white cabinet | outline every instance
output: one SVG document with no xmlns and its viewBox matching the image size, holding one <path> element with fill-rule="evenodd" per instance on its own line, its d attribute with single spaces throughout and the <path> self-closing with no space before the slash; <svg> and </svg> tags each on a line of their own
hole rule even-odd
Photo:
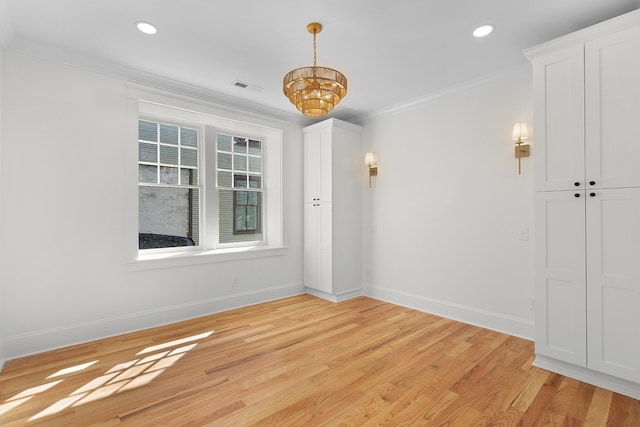
<svg viewBox="0 0 640 427">
<path fill-rule="evenodd" d="M 608 188 L 640 186 L 640 152 L 637 133 L 632 130 L 640 115 L 640 80 L 637 73 L 640 68 L 640 26 L 607 36 L 570 46 L 563 46 L 556 50 L 549 44 L 526 51 L 534 65 L 534 106 L 536 146 L 535 179 L 537 191 L 549 191 L 573 188 Z"/>
<path fill-rule="evenodd" d="M 636 11 L 525 51 L 533 65 L 536 207 L 535 217 L 536 365 L 636 397 L 640 399 L 640 137 L 629 130 L 640 117 L 640 11 Z"/>
<path fill-rule="evenodd" d="M 640 383 L 640 187 L 611 189 L 540 192 L 536 193 L 536 353 L 597 371 Z"/>
<path fill-rule="evenodd" d="M 360 295 L 362 291 L 361 276 L 361 199 L 363 159 L 360 143 L 361 127 L 335 119 L 329 119 L 303 129 L 304 137 L 304 283 L 308 292 L 333 301 L 337 301 Z"/>
</svg>

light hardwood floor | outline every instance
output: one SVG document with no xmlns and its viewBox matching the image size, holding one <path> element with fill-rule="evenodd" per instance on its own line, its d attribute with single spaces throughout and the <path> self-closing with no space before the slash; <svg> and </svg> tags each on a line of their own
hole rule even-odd
<svg viewBox="0 0 640 427">
<path fill-rule="evenodd" d="M 364 297 L 335 304 L 307 295 L 302 295 L 10 361 L 0 375 L 0 426 L 26 425 L 69 426 L 110 425 L 155 426 L 159 425 L 284 426 L 392 425 L 397 426 L 640 426 L 640 401 L 533 367 L 533 342 Z"/>
</svg>

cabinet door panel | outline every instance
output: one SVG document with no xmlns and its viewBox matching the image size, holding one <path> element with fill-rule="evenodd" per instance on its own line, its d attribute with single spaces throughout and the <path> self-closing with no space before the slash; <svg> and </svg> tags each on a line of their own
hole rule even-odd
<svg viewBox="0 0 640 427">
<path fill-rule="evenodd" d="M 321 201 L 326 202 L 331 201 L 332 195 L 332 160 L 331 130 L 328 129 L 318 132 L 305 133 L 304 138 L 304 192 L 305 202 L 311 203 Z"/>
<path fill-rule="evenodd" d="M 332 292 L 332 203 L 305 203 L 304 232 L 304 286 L 330 293 Z"/>
<path fill-rule="evenodd" d="M 586 137 L 586 180 L 596 182 L 595 187 L 606 188 L 640 186 L 640 153 L 637 132 L 632 131 L 640 116 L 640 80 L 637 75 L 640 68 L 640 28 L 635 28 L 585 44 L 585 91 Z"/>
<path fill-rule="evenodd" d="M 304 208 L 304 285 L 309 288 L 318 289 L 319 263 L 319 234 L 320 230 L 319 223 L 319 214 L 320 212 L 315 203 L 305 203 Z"/>
<path fill-rule="evenodd" d="M 318 289 L 325 292 L 330 293 L 333 291 L 333 267 L 332 262 L 333 258 L 332 217 L 332 203 L 321 203 L 316 209 L 318 210 L 319 230 L 319 257 L 318 266 L 319 270 L 318 281 Z"/>
<path fill-rule="evenodd" d="M 583 191 L 559 191 L 536 193 L 536 275 L 535 280 L 536 302 L 536 353 L 586 367 L 586 298 L 585 275 L 585 215 L 585 195 Z M 576 199 L 575 194 L 580 194 Z"/>
<path fill-rule="evenodd" d="M 574 188 L 574 182 L 580 182 L 579 188 L 584 188 L 584 50 L 582 45 L 559 51 L 536 59 L 533 65 L 534 75 L 534 114 L 535 118 L 534 153 L 535 182 L 537 191 L 564 190 Z"/>
<path fill-rule="evenodd" d="M 587 199 L 587 266 L 588 318 L 588 363 L 590 368 L 633 381 L 640 381 L 640 188 L 625 188 L 594 191 L 595 196 Z"/>
</svg>

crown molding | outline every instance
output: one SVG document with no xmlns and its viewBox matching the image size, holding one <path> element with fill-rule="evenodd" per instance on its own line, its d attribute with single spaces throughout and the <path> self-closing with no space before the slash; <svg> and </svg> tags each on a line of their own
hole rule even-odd
<svg viewBox="0 0 640 427">
<path fill-rule="evenodd" d="M 449 97 L 470 90 L 491 84 L 500 81 L 531 73 L 531 65 L 523 61 L 523 63 L 506 70 L 464 82 L 415 98 L 411 100 L 393 105 L 389 107 L 382 108 L 360 116 L 351 118 L 350 122 L 361 124 L 366 123 L 376 118 L 395 114 L 415 109 L 429 104 L 441 99 Z"/>
<path fill-rule="evenodd" d="M 203 101 L 209 102 L 224 107 L 264 116 L 303 126 L 309 124 L 299 115 L 258 103 L 222 93 L 214 90 L 149 73 L 107 62 L 85 55 L 21 39 L 13 39 L 10 44 L 6 44 L 6 50 L 68 65 L 125 80 L 125 81 L 187 96 Z"/>
<path fill-rule="evenodd" d="M 129 82 L 183 95 L 228 108 L 269 117 L 305 127 L 316 122 L 307 117 L 226 94 L 210 89 L 103 61 L 96 58 L 14 37 L 10 26 L 3 26 L 0 17 L 0 40 L 6 50 L 28 55 L 122 79 Z M 465 91 L 501 80 L 510 78 L 530 71 L 530 64 L 524 63 L 504 71 L 465 82 L 387 107 L 361 114 L 336 114 L 335 118 L 362 126 L 376 118 L 408 111 Z"/>
</svg>

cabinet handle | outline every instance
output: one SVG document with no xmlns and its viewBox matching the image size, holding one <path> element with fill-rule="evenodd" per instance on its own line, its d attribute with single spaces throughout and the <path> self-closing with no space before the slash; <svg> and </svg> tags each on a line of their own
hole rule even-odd
<svg viewBox="0 0 640 427">
<path fill-rule="evenodd" d="M 595 181 L 590 181 L 589 184 L 591 185 L 595 185 Z"/>
<path fill-rule="evenodd" d="M 580 196 L 580 194 L 579 193 L 575 193 L 574 196 L 575 198 L 579 198 Z"/>
<path fill-rule="evenodd" d="M 590 197 L 595 197 L 596 195 L 596 193 L 592 192 L 590 193 Z"/>
<path fill-rule="evenodd" d="M 578 182 L 574 182 L 574 186 L 578 187 L 579 185 L 580 187 L 580 183 Z"/>
</svg>

